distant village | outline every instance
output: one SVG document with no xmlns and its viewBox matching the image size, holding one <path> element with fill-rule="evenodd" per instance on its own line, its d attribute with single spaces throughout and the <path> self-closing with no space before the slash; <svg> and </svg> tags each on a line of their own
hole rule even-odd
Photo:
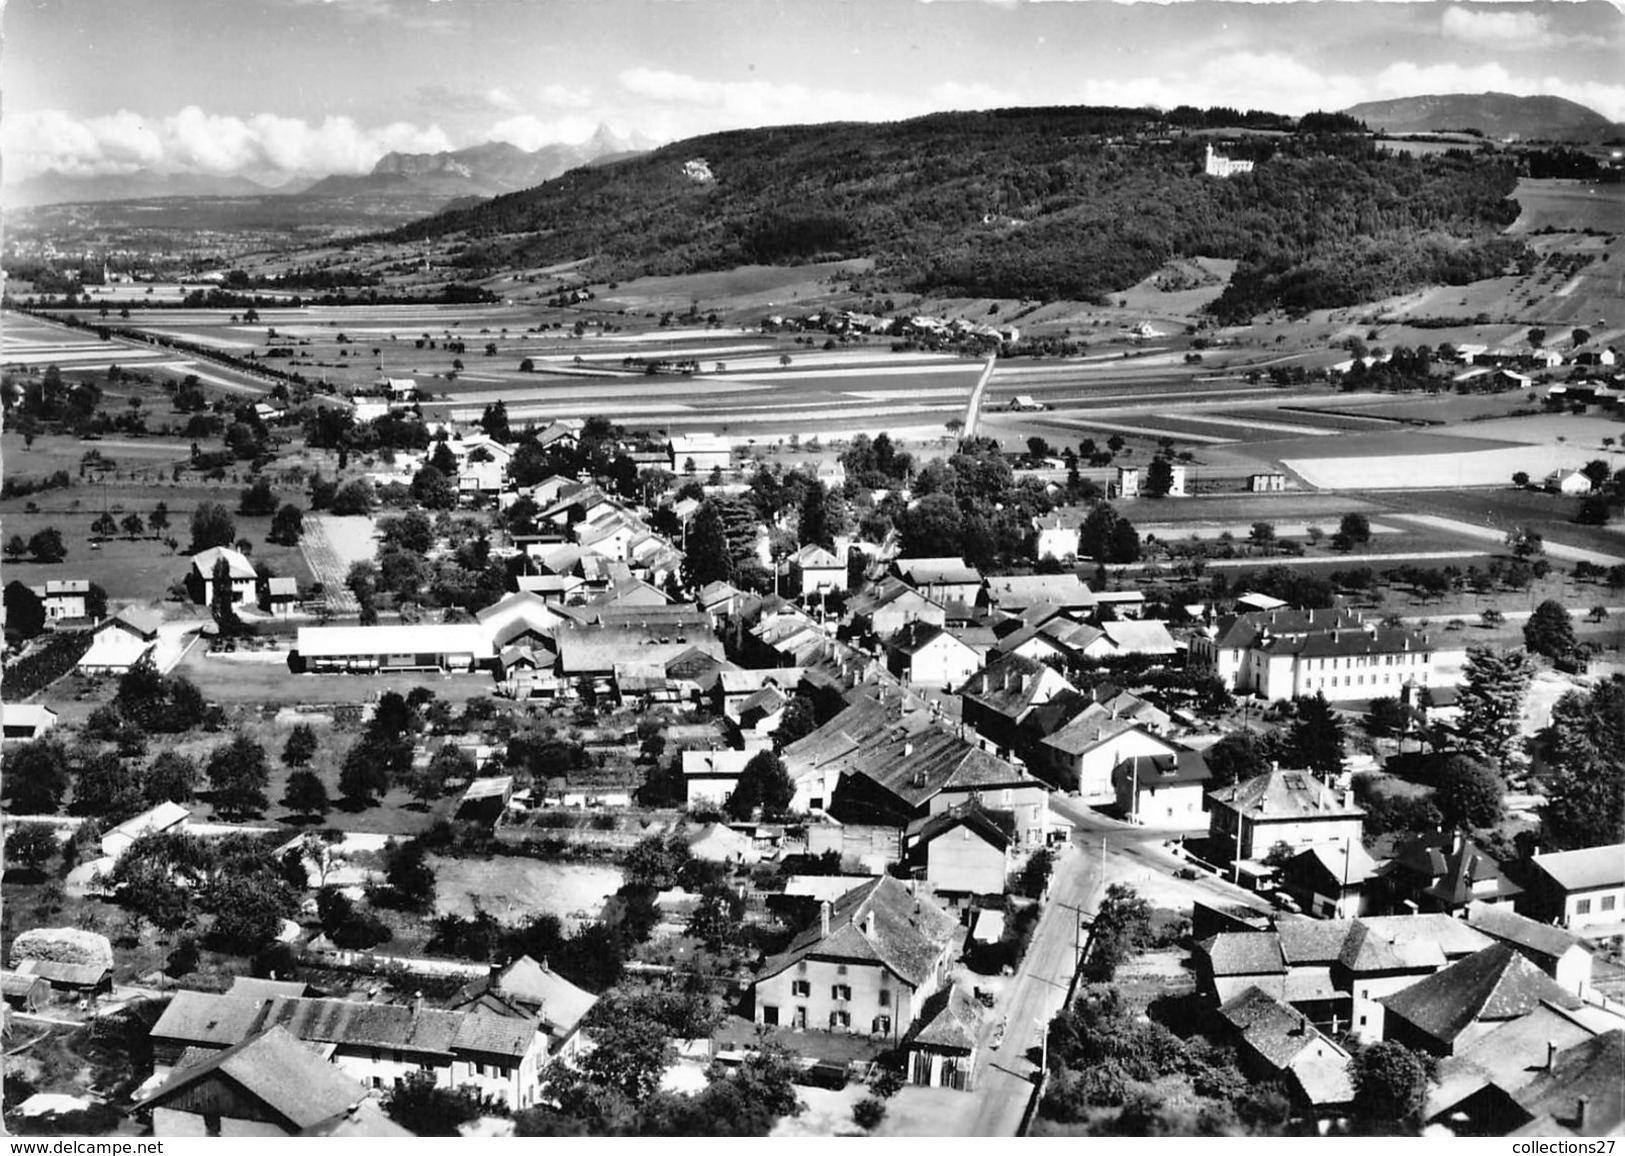
<svg viewBox="0 0 1625 1156">
<path fill-rule="evenodd" d="M 7 667 L 71 638 L 73 660 L 5 707 L 8 872 L 37 870 L 39 907 L 8 900 L 7 1032 L 52 1016 L 120 1024 L 152 1057 L 126 1092 L 129 1113 L 154 1136 L 556 1134 L 596 1095 L 631 1113 L 700 1112 L 719 1129 L 744 1108 L 719 1092 L 746 1078 L 843 1096 L 837 1130 L 871 1131 L 913 1106 L 978 1128 L 1112 1127 L 1161 1078 L 1148 1051 L 1110 1087 L 1089 1073 L 1122 1032 L 1161 1031 L 1175 1051 L 1197 1046 L 1226 1092 L 1196 1095 L 1228 1133 L 1341 1134 L 1384 1111 L 1423 1134 L 1593 1136 L 1620 1131 L 1625 847 L 1604 818 L 1599 837 L 1552 823 L 1619 748 L 1620 678 L 1567 698 L 1537 783 L 1515 737 L 1532 656 L 1471 649 L 1458 631 L 1242 587 L 1175 604 L 1107 568 L 1131 527 L 1073 481 L 1016 480 L 997 453 L 966 445 L 946 464 L 900 463 L 882 437 L 787 468 L 743 462 L 732 440 L 702 432 L 631 443 L 601 419 L 511 430 L 498 405 L 369 466 L 369 491 L 393 496 L 377 554 L 319 590 L 270 572 L 230 535 L 176 556 L 171 591 L 119 605 L 75 572 L 7 597 L 8 627 L 37 603 L 40 625 Z M 929 491 L 984 484 L 990 511 L 1024 487 L 1044 500 L 986 565 L 929 549 Z M 592 864 L 619 879 L 567 918 L 453 903 L 446 873 L 502 864 L 491 888 Z M 16 1100 L 8 1077 L 7 1119 L 108 1121 L 94 1093 L 43 1086 Z M 1119 513 L 1187 493 L 1185 464 L 1115 468 Z M 1137 1027 L 1105 1005 L 1159 958 L 1179 1007 Z M 356 423 L 386 419 L 416 397 L 416 382 L 392 378 L 356 408 Z M 778 326 L 882 332 L 882 318 L 771 318 Z M 1494 351 L 1457 349 L 1470 377 L 1518 376 Z M 478 583 L 427 607 L 406 596 L 432 578 Z M 147 747 L 214 733 L 219 742 L 197 761 Z M 434 816 L 406 836 L 372 829 L 390 809 Z M 128 925 L 91 930 L 53 912 L 125 911 Z M 875 490 L 896 495 L 903 523 L 875 533 Z M 269 673 L 258 702 L 223 699 L 228 682 Z M 1268 1121 L 1235 1108 L 1263 1090 L 1279 1104 Z M 973 325 L 967 336 L 1013 342 L 1018 331 Z M 1426 788 L 1376 789 L 1404 773 Z M 914 333 L 957 329 L 922 316 Z"/>
</svg>

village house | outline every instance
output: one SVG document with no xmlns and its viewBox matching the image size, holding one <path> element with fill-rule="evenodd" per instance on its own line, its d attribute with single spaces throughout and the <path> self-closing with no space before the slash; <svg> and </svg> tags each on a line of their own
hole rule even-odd
<svg viewBox="0 0 1625 1156">
<path fill-rule="evenodd" d="M 88 579 L 51 579 L 40 586 L 31 588 L 33 593 L 41 599 L 48 623 L 85 619 L 90 616 L 87 608 L 91 584 Z"/>
<path fill-rule="evenodd" d="M 937 894 L 959 898 L 1003 894 L 1014 863 L 1008 813 L 991 811 L 974 800 L 915 822 L 905 834 L 905 861 L 912 871 Z"/>
<path fill-rule="evenodd" d="M 1023 855 L 1046 844 L 1052 823 L 1047 786 L 1021 769 L 974 746 L 945 728 L 929 725 L 914 730 L 902 725 L 893 727 L 835 762 L 838 780 L 828 811 L 842 822 L 906 827 L 912 822 L 974 800 L 989 809 L 1012 812 L 1011 826 L 1018 852 Z"/>
<path fill-rule="evenodd" d="M 814 543 L 808 543 L 789 557 L 792 585 L 801 599 L 827 595 L 833 592 L 845 592 L 848 587 L 848 571 L 845 562 L 829 551 Z"/>
<path fill-rule="evenodd" d="M 1180 752 L 1178 745 L 1156 734 L 1154 721 L 1142 718 L 1119 701 L 1090 702 L 1058 729 L 1042 739 L 1039 747 L 1042 757 L 1034 762 L 1034 770 L 1061 790 L 1092 800 L 1112 800 L 1120 798 L 1112 775 L 1121 762 L 1141 757 L 1176 757 Z"/>
<path fill-rule="evenodd" d="M 0 971 L 0 996 L 9 1007 L 26 1014 L 38 1013 L 49 1004 L 52 996 L 51 985 L 43 976 L 19 973 L 11 971 Z"/>
<path fill-rule="evenodd" d="M 1424 1117 L 1431 1128 L 1443 1128 L 1458 1136 L 1503 1136 L 1527 1123 L 1531 1116 L 1520 1107 L 1517 1097 L 1524 1089 L 1553 1072 L 1564 1052 L 1620 1028 L 1618 1018 L 1592 1006 L 1565 1009 L 1543 1002 L 1526 1015 L 1505 1022 L 1457 1047 L 1452 1055 L 1437 1061 L 1436 1079 L 1430 1087 Z"/>
<path fill-rule="evenodd" d="M 1508 878 L 1499 862 L 1458 831 L 1420 834 L 1399 844 L 1391 861 L 1380 870 L 1376 882 L 1377 902 L 1385 911 L 1397 914 L 1420 911 L 1456 914 L 1472 904 L 1511 904 L 1524 890 Z"/>
<path fill-rule="evenodd" d="M 853 631 L 860 635 L 867 634 L 879 638 L 890 638 L 910 622 L 918 620 L 939 626 L 945 625 L 947 620 L 946 610 L 940 603 L 915 590 L 900 578 L 890 575 L 850 598 L 847 605 Z"/>
<path fill-rule="evenodd" d="M 1331 789 L 1308 770 L 1283 770 L 1276 768 L 1241 783 L 1210 792 L 1209 842 L 1214 853 L 1229 854 L 1232 862 L 1262 859 L 1278 844 L 1284 844 L 1294 852 L 1316 845 L 1343 847 L 1360 841 L 1365 810 L 1350 800 L 1348 792 Z"/>
<path fill-rule="evenodd" d="M 547 1059 L 574 1059 L 583 1049 L 582 1022 L 599 998 L 580 988 L 552 969 L 545 959 L 538 961 L 527 954 L 514 959 L 504 967 L 493 965 L 490 974 L 462 987 L 448 1004 L 448 1011 L 469 1011 L 535 1021 L 546 1040 Z"/>
<path fill-rule="evenodd" d="M 1077 694 L 1076 689 L 1061 674 L 1042 662 L 1012 654 L 1003 654 L 991 661 L 985 669 L 972 676 L 959 690 L 963 721 L 981 736 L 987 746 L 1002 758 L 1028 750 L 1028 737 L 1021 729 L 1024 720 L 1038 707 L 1064 693 Z"/>
<path fill-rule="evenodd" d="M 1057 508 L 1048 514 L 1034 516 L 1031 522 L 1036 535 L 1035 556 L 1040 561 L 1051 558 L 1064 562 L 1076 561 L 1080 546 L 1080 527 L 1088 512 L 1085 508 Z"/>
<path fill-rule="evenodd" d="M 681 769 L 686 789 L 686 805 L 690 808 L 707 805 L 721 807 L 736 789 L 745 767 L 760 751 L 723 749 L 719 750 L 686 750 L 681 753 Z"/>
<path fill-rule="evenodd" d="M 1595 956 L 1580 938 L 1561 928 L 1519 915 L 1504 904 L 1474 902 L 1467 909 L 1465 917 L 1468 924 L 1493 939 L 1510 944 L 1566 990 L 1583 998 L 1592 985 Z"/>
<path fill-rule="evenodd" d="M 1517 904 L 1518 911 L 1532 918 L 1557 925 L 1588 939 L 1620 934 L 1625 915 L 1625 843 L 1572 851 L 1533 855 L 1526 893 Z"/>
<path fill-rule="evenodd" d="M 1543 1002 L 1562 1009 L 1578 1009 L 1582 1000 L 1564 989 L 1507 942 L 1497 942 L 1379 1000 L 1386 1009 L 1384 1038 L 1436 1056 L 1448 1056 L 1507 1021 L 1528 1014 Z"/>
<path fill-rule="evenodd" d="M 1592 492 L 1593 486 L 1591 478 L 1578 469 L 1559 469 L 1546 476 L 1543 487 L 1549 492 L 1567 495 L 1584 495 Z"/>
<path fill-rule="evenodd" d="M 121 676 L 153 653 L 158 639 L 159 618 L 150 612 L 136 609 L 125 609 L 102 621 L 94 630 L 92 646 L 78 661 L 76 668 L 82 674 Z"/>
<path fill-rule="evenodd" d="M 0 726 L 4 742 L 33 741 L 43 737 L 55 728 L 58 719 L 57 712 L 43 704 L 31 703 L 8 703 L 0 704 Z"/>
<path fill-rule="evenodd" d="M 1077 574 L 996 576 L 986 579 L 987 600 L 994 609 L 1016 615 L 1037 605 L 1049 605 L 1058 611 L 1087 612 L 1096 606 L 1096 596 Z"/>
<path fill-rule="evenodd" d="M 101 837 L 100 846 L 103 855 L 115 863 L 142 835 L 170 832 L 184 827 L 191 813 L 187 807 L 172 801 L 164 801 L 116 826 Z"/>
<path fill-rule="evenodd" d="M 1097 627 L 1079 622 L 1063 614 L 1045 615 L 1048 603 L 1030 608 L 1022 616 L 1025 622 L 999 638 L 996 648 L 1000 653 L 1013 653 L 1032 660 L 1056 663 L 1074 663 L 1105 657 L 1113 652 L 1113 644 L 1103 631 Z"/>
<path fill-rule="evenodd" d="M 1135 824 L 1168 827 L 1203 826 L 1203 795 L 1211 775 L 1204 754 L 1193 750 L 1177 750 L 1170 754 L 1132 755 L 1118 762 L 1113 772 L 1117 807 L 1120 814 Z"/>
<path fill-rule="evenodd" d="M 904 1041 L 905 1061 L 909 1084 L 918 1086 L 950 1088 L 961 1091 L 973 1090 L 983 1015 L 980 1005 L 958 985 L 951 985 L 929 998 L 917 1022 Z"/>
<path fill-rule="evenodd" d="M 1236 1046 L 1238 1065 L 1255 1080 L 1277 1080 L 1284 1084 L 1297 1110 L 1313 1115 L 1334 1115 L 1346 1110 L 1353 1101 L 1353 1087 L 1349 1073 L 1350 1053 L 1312 1025 L 1307 1017 L 1255 985 L 1249 987 L 1217 1009 Z"/>
<path fill-rule="evenodd" d="M 821 909 L 819 920 L 798 935 L 785 952 L 768 960 L 753 984 L 754 1020 L 762 1025 L 865 1034 L 899 1042 L 933 995 L 945 984 L 961 938 L 958 921 L 930 901 L 912 894 L 901 881 L 882 875 Z"/>
<path fill-rule="evenodd" d="M 898 558 L 892 564 L 893 575 L 901 579 L 913 588 L 939 604 L 958 602 L 974 607 L 981 598 L 984 580 L 978 570 L 957 557 L 933 557 L 928 558 Z"/>
<path fill-rule="evenodd" d="M 271 1026 L 280 1026 L 296 1039 L 321 1046 L 336 1067 L 369 1088 L 383 1090 L 400 1086 L 408 1075 L 422 1073 L 432 1076 L 438 1086 L 450 1088 L 469 1086 L 518 1110 L 537 1103 L 539 1072 L 547 1052 L 546 1037 L 534 1019 L 427 1008 L 417 999 L 408 1005 L 311 998 L 252 998 L 184 990 L 177 992 L 150 1032 L 156 1073 L 167 1074 L 179 1067 L 188 1049 L 224 1050 Z"/>
<path fill-rule="evenodd" d="M 195 602 L 208 606 L 215 605 L 214 572 L 217 563 L 222 559 L 226 562 L 231 588 L 229 600 L 232 606 L 257 604 L 258 575 L 245 555 L 236 550 L 217 545 L 192 556 L 190 569 L 186 581 L 188 590 Z"/>
<path fill-rule="evenodd" d="M 154 1137 L 274 1137 L 289 1136 L 365 1137 L 411 1137 L 413 1133 L 390 1120 L 370 1093 L 354 1078 L 326 1060 L 315 1046 L 299 1040 L 281 1027 L 273 1025 L 226 1049 L 177 1067 L 159 1086 L 137 1098 L 136 1109 L 149 1115 Z"/>
<path fill-rule="evenodd" d="M 940 626 L 917 620 L 908 624 L 885 642 L 888 670 L 913 685 L 947 688 L 960 686 L 983 666 L 983 655 L 954 633 Z"/>
<path fill-rule="evenodd" d="M 727 472 L 731 468 L 732 448 L 730 442 L 708 431 L 672 437 L 669 444 L 670 469 L 680 477 L 697 475 L 704 476 L 717 469 Z"/>
<path fill-rule="evenodd" d="M 1275 882 L 1279 890 L 1297 903 L 1302 912 L 1319 918 L 1344 919 L 1375 913 L 1369 894 L 1371 882 L 1379 866 L 1359 843 L 1346 843 L 1340 847 L 1326 844 L 1315 844 L 1300 851 L 1278 867 Z"/>
<path fill-rule="evenodd" d="M 300 596 L 297 579 L 290 577 L 272 577 L 267 579 L 259 602 L 260 608 L 276 618 L 290 618 L 298 611 Z"/>
<path fill-rule="evenodd" d="M 1384 1039 L 1384 1008 L 1382 999 L 1495 942 L 1458 919 L 1436 915 L 1365 917 L 1350 920 L 1278 919 L 1269 930 L 1224 931 L 1197 942 L 1193 958 L 1200 994 L 1216 1003 L 1224 1003 L 1254 985 L 1306 1015 L 1312 1023 L 1334 1036 L 1346 1028 L 1365 1043 Z"/>
<path fill-rule="evenodd" d="M 1514 1095 L 1522 1121 L 1507 1134 L 1519 1137 L 1581 1136 L 1586 1137 L 1617 1136 L 1625 1127 L 1625 1094 L 1618 1074 L 1625 1066 L 1625 1030 L 1614 1028 L 1554 1055 L 1546 1070 Z"/>
</svg>

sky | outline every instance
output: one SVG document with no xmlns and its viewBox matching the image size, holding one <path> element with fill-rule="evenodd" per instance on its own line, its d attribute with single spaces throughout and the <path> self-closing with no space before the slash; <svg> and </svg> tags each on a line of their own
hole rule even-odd
<svg viewBox="0 0 1625 1156">
<path fill-rule="evenodd" d="M 298 176 L 366 172 L 387 151 L 433 152 L 498 139 L 527 148 L 586 139 L 600 124 L 659 143 L 720 129 L 839 120 L 890 120 L 945 110 L 1057 104 L 1225 105 L 1293 114 L 1426 93 L 1493 91 L 1564 96 L 1625 122 L 1625 0 L 1523 0 L 1519 2 L 1322 0 L 1246 3 L 1234 0 L 984 0 L 5 0 L 0 155 L 8 184 L 51 168 L 77 175 L 156 171 L 244 175 L 272 182 Z"/>
</svg>

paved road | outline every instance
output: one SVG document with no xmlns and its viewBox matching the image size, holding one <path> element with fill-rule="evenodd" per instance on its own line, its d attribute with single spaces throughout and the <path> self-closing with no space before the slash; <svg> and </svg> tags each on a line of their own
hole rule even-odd
<svg viewBox="0 0 1625 1156">
<path fill-rule="evenodd" d="M 1097 909 L 1109 882 L 1131 878 L 1149 869 L 1168 875 L 1186 864 L 1162 845 L 1175 832 L 1135 826 L 1110 818 L 1073 799 L 1056 796 L 1052 804 L 1077 825 L 1071 846 L 1055 867 L 1049 899 L 1020 970 L 1007 985 L 985 1034 L 973 1085 L 977 1102 L 962 1134 L 978 1136 L 1015 1136 L 1031 1096 L 1038 1068 L 1040 1035 L 1063 1005 L 1076 968 L 1081 919 L 1085 924 Z M 1215 900 L 1270 909 L 1263 900 L 1204 873 L 1183 885 L 1210 894 Z M 995 1026 L 1000 1018 L 1006 1021 L 1005 1041 L 996 1049 L 991 1047 Z"/>
</svg>

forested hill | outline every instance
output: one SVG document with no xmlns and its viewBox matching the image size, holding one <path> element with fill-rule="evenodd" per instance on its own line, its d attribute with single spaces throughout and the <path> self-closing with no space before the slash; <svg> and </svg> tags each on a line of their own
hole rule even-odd
<svg viewBox="0 0 1625 1156">
<path fill-rule="evenodd" d="M 1183 131 L 1177 115 L 1124 109 L 1022 109 L 937 115 L 891 124 L 831 124 L 728 132 L 691 139 L 602 169 L 574 171 L 541 186 L 410 225 L 392 236 L 401 239 L 459 236 L 467 241 L 457 261 L 471 273 L 588 258 L 596 279 L 721 269 L 746 264 L 871 257 L 890 286 L 944 295 L 1088 299 L 1128 287 L 1174 256 L 1232 257 L 1243 261 L 1234 284 L 1214 308 L 1221 319 L 1239 319 L 1276 306 L 1297 310 L 1353 303 L 1430 281 L 1460 282 L 1495 273 L 1522 249 L 1496 235 L 1517 216 L 1512 165 L 1455 155 L 1425 160 L 1376 153 L 1362 133 L 1313 132 L 1352 124 L 1335 116 L 1304 118 L 1295 132 L 1207 134 Z M 1203 146 L 1213 142 L 1229 156 L 1257 160 L 1255 172 L 1219 179 L 1202 175 Z"/>
</svg>

